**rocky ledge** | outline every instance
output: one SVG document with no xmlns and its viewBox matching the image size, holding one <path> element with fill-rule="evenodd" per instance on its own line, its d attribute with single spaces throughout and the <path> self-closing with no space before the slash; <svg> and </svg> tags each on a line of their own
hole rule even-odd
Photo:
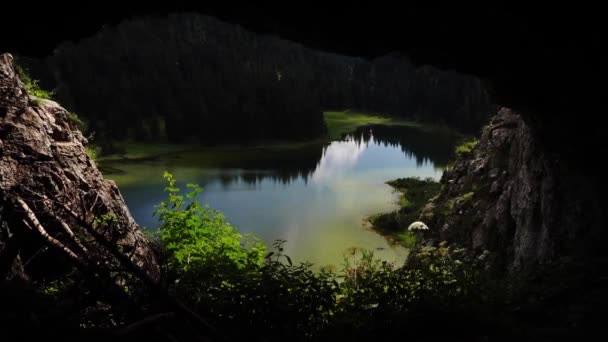
<svg viewBox="0 0 608 342">
<path fill-rule="evenodd" d="M 511 272 L 535 268 L 539 265 L 550 263 L 564 257 L 591 253 L 591 246 L 598 246 L 594 241 L 602 234 L 603 224 L 601 208 L 594 199 L 591 182 L 586 181 L 584 175 L 578 174 L 582 168 L 569 167 L 545 149 L 519 114 L 503 107 L 489 125 L 484 128 L 478 143 L 470 152 L 463 153 L 444 174 L 441 180 L 442 190 L 423 210 L 420 219 L 430 227 L 430 243 L 446 241 L 481 252 L 487 250 L 496 256 L 497 263 Z"/>
</svg>

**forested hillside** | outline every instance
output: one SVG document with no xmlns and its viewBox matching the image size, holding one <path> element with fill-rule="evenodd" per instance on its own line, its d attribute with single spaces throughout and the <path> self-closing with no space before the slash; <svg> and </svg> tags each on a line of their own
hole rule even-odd
<svg viewBox="0 0 608 342">
<path fill-rule="evenodd" d="M 193 141 L 209 143 L 261 140 L 301 140 L 319 136 L 325 132 L 322 110 L 350 108 L 384 113 L 418 120 L 444 123 L 466 131 L 476 131 L 492 113 L 492 107 L 487 93 L 478 79 L 428 67 L 416 68 L 405 59 L 388 56 L 372 61 L 316 51 L 275 37 L 258 35 L 241 28 L 203 15 L 186 13 L 160 17 L 146 17 L 129 20 L 113 27 L 106 27 L 93 37 L 77 42 L 63 44 L 44 60 L 20 59 L 45 88 L 56 89 L 56 98 L 88 121 L 98 140 L 136 139 L 142 141 Z"/>
<path fill-rule="evenodd" d="M 350 105 L 360 110 L 367 111 L 375 111 L 390 115 L 427 122 L 444 124 L 468 133 L 477 133 L 480 129 L 496 111 L 493 107 L 489 94 L 478 78 L 450 71 L 446 71 L 427 66 L 417 67 L 413 65 L 404 57 L 395 54 L 382 57 L 369 62 L 358 63 L 355 68 L 352 86 L 353 101 Z"/>
</svg>

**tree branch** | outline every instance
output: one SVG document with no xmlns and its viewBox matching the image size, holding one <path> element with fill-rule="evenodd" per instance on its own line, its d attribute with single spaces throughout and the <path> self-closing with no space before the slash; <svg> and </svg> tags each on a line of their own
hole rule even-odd
<svg viewBox="0 0 608 342">
<path fill-rule="evenodd" d="M 19 205 L 24 211 L 26 215 L 27 220 L 25 219 L 22 221 L 27 228 L 34 231 L 34 227 L 38 233 L 45 241 L 48 244 L 56 248 L 61 250 L 69 257 L 79 264 L 83 266 L 87 264 L 77 255 L 71 250 L 58 240 L 49 235 L 44 228 L 40 223 L 34 213 L 24 201 L 19 197 L 17 197 L 16 200 Z"/>
<path fill-rule="evenodd" d="M 61 220 L 58 221 L 60 221 L 60 225 L 63 229 L 64 231 L 70 238 L 78 247 L 81 251 L 82 252 L 86 255 L 88 254 L 88 250 L 87 249 L 79 240 L 75 235 L 67 223 Z"/>
</svg>

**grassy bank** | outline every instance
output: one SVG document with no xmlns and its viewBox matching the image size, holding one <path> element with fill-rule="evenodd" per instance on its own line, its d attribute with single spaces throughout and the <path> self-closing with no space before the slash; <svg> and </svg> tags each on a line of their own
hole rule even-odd
<svg viewBox="0 0 608 342">
<path fill-rule="evenodd" d="M 402 178 L 387 182 L 388 184 L 401 193 L 399 201 L 400 208 L 393 212 L 376 214 L 371 216 L 369 220 L 374 230 L 388 238 L 393 242 L 409 248 L 414 246 L 416 242 L 416 236 L 407 231 L 408 226 L 413 222 L 417 221 L 423 208 L 431 198 L 437 195 L 440 189 L 440 184 L 436 181 L 432 179 L 406 178 Z"/>
<path fill-rule="evenodd" d="M 277 141 L 252 143 L 237 145 L 225 145 L 209 147 L 203 147 L 193 144 L 150 143 L 132 142 L 117 142 L 112 145 L 116 151 L 102 156 L 98 154 L 96 160 L 100 162 L 121 161 L 130 160 L 134 161 L 161 158 L 174 154 L 200 154 L 196 159 L 211 157 L 216 158 L 214 151 L 220 151 L 224 152 L 248 150 L 252 153 L 267 152 L 304 148 L 329 142 L 340 138 L 345 134 L 353 131 L 358 127 L 373 124 L 379 124 L 418 127 L 425 127 L 421 124 L 416 122 L 401 120 L 375 114 L 356 113 L 347 111 L 330 111 L 323 113 L 328 131 L 326 135 L 317 139 L 306 141 Z"/>
<path fill-rule="evenodd" d="M 115 150 L 111 154 L 100 155 L 95 159 L 100 162 L 122 160 L 137 160 L 148 159 L 164 155 L 196 149 L 195 145 L 160 143 L 125 142 L 112 143 Z"/>
<path fill-rule="evenodd" d="M 359 113 L 347 111 L 329 111 L 324 113 L 325 120 L 328 131 L 327 135 L 330 140 L 340 139 L 345 134 L 353 131 L 358 127 L 373 124 L 379 124 L 405 126 L 416 127 L 422 127 L 423 124 L 411 121 L 402 120 L 390 117 L 373 114 Z"/>
</svg>

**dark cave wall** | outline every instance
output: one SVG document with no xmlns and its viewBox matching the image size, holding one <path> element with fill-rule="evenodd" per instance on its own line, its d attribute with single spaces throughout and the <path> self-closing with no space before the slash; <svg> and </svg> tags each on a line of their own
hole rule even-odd
<svg viewBox="0 0 608 342">
<path fill-rule="evenodd" d="M 492 88 L 496 102 L 518 113 L 517 129 L 505 134 L 505 148 L 509 150 L 511 164 L 501 170 L 519 170 L 529 163 L 536 173 L 517 176 L 513 172 L 505 182 L 525 181 L 530 187 L 526 192 L 518 191 L 520 197 L 502 190 L 488 195 L 496 201 L 505 192 L 510 204 L 525 200 L 534 216 L 530 219 L 542 225 L 521 222 L 520 226 L 537 229 L 571 242 L 581 239 L 580 250 L 592 251 L 601 250 L 604 239 L 591 236 L 604 236 L 602 210 L 607 207 L 604 193 L 608 191 L 600 162 L 605 134 L 602 123 L 606 56 L 603 50 L 604 12 L 598 7 L 567 1 L 559 4 L 503 3 L 465 5 L 460 3 L 443 6 L 415 6 L 410 4 L 399 10 L 379 5 L 342 7 L 335 10 L 310 6 L 294 9 L 292 4 L 241 7 L 202 5 L 197 9 L 260 32 L 273 33 L 314 47 L 358 56 L 377 57 L 393 50 L 398 50 L 419 65 L 426 64 L 476 75 Z M 20 16 L 9 16 L 2 21 L 0 32 L 11 38 L 1 39 L 4 49 L 42 56 L 48 55 L 62 41 L 79 39 L 94 34 L 103 24 L 121 21 L 125 17 L 153 12 L 184 11 L 182 6 L 174 5 L 153 9 L 122 6 L 120 12 L 104 3 L 105 10 L 88 3 L 86 14 L 74 17 L 70 14 L 53 12 L 54 4 L 33 7 L 25 3 L 30 20 L 27 24 L 36 31 L 46 33 L 49 39 L 43 39 L 24 30 L 13 30 L 23 21 Z M 506 220 L 505 225 L 510 226 L 503 238 L 481 238 L 481 246 L 492 247 L 504 241 L 508 264 L 514 262 L 515 248 L 511 242 L 518 228 Z M 457 161 L 463 174 L 448 176 L 454 180 L 471 178 L 473 159 Z M 543 255 L 557 257 L 572 247 L 547 248 Z M 493 139 L 486 133 L 487 144 L 480 145 L 478 153 L 483 149 L 493 153 Z M 572 217 L 574 222 L 555 218 L 539 208 Z M 471 228 L 466 228 L 463 243 L 473 245 Z M 460 198 L 464 189 L 454 186 L 449 195 Z M 63 19 L 70 21 L 73 25 L 55 25 Z M 489 203 L 487 210 L 496 210 L 496 203 Z M 502 206 L 509 213 L 514 204 Z M 483 223 L 483 213 L 478 215 L 478 224 Z M 522 140 L 515 142 L 518 130 Z M 583 217 L 582 225 L 573 219 Z M 534 253 L 535 243 L 527 251 Z M 490 170 L 481 172 L 489 178 Z M 540 220 L 538 215 L 545 215 L 546 220 Z"/>
</svg>

